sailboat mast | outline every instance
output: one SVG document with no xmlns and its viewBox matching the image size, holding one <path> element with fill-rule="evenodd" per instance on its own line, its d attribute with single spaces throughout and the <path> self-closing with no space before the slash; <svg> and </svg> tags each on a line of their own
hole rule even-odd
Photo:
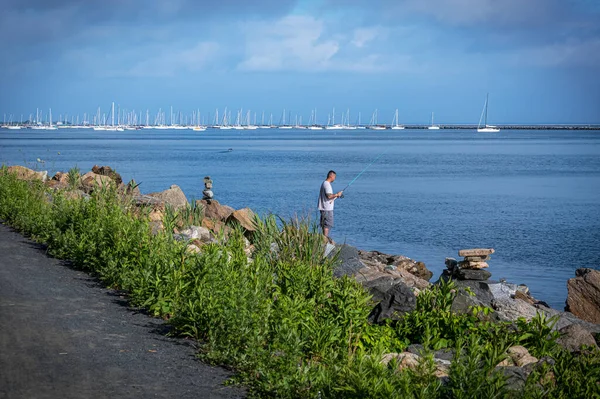
<svg viewBox="0 0 600 399">
<path fill-rule="evenodd" d="M 487 93 L 486 96 L 485 108 L 484 113 L 484 123 L 486 127 L 487 125 L 488 107 L 489 95 L 489 93 Z"/>
</svg>

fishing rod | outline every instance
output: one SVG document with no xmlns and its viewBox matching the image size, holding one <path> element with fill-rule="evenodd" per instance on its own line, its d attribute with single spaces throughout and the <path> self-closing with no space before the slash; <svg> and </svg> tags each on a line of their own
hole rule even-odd
<svg viewBox="0 0 600 399">
<path fill-rule="evenodd" d="M 378 160 L 389 150 L 386 149 L 381 153 L 370 163 L 356 176 L 354 178 L 342 191 L 341 189 L 342 194 L 341 198 L 345 197 L 344 196 L 343 194 L 356 180 Z"/>
</svg>

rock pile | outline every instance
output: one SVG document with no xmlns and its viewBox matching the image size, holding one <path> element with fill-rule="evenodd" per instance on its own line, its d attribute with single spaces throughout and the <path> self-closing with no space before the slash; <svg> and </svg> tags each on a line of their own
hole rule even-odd
<svg viewBox="0 0 600 399">
<path fill-rule="evenodd" d="M 491 273 L 485 269 L 489 267 L 487 262 L 495 251 L 493 248 L 485 249 L 484 247 L 479 249 L 463 249 L 458 252 L 459 256 L 463 256 L 463 260 L 459 262 L 453 258 L 446 258 L 445 263 L 447 268 L 444 272 L 443 277 L 452 278 L 460 280 L 485 281 L 491 277 Z"/>
<path fill-rule="evenodd" d="M 202 192 L 203 196 L 202 200 L 206 200 L 208 204 L 210 204 L 213 198 L 212 186 L 213 182 L 210 177 L 211 176 L 208 176 L 204 177 L 204 184 L 205 188 Z"/>
</svg>

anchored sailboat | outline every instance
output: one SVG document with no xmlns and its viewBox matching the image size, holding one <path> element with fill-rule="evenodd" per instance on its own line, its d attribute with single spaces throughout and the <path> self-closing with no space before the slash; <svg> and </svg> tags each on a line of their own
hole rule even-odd
<svg viewBox="0 0 600 399">
<path fill-rule="evenodd" d="M 394 119 L 392 122 L 392 124 L 391 129 L 396 130 L 400 130 L 405 129 L 405 127 L 401 125 L 399 125 L 398 109 L 396 109 L 394 117 Z"/>
<path fill-rule="evenodd" d="M 477 131 L 478 132 L 486 132 L 491 133 L 498 132 L 501 130 L 497 127 L 492 125 L 488 125 L 487 122 L 488 110 L 489 92 L 486 96 L 486 98 L 478 126 Z M 484 122 L 483 128 L 482 125 L 482 119 Z"/>
<path fill-rule="evenodd" d="M 431 126 L 428 127 L 429 130 L 438 130 L 441 128 L 439 127 L 440 126 L 434 125 L 434 112 L 432 112 L 431 117 Z"/>
</svg>

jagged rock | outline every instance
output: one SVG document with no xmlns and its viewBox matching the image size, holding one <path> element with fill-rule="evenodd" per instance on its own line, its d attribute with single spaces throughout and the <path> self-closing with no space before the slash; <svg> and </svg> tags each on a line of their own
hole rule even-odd
<svg viewBox="0 0 600 399">
<path fill-rule="evenodd" d="M 491 273 L 485 270 L 463 269 L 458 269 L 454 274 L 455 277 L 460 280 L 476 280 L 483 281 L 487 280 L 491 277 Z"/>
<path fill-rule="evenodd" d="M 178 238 L 185 240 L 190 240 L 197 239 L 203 242 L 210 242 L 212 238 L 210 232 L 207 228 L 199 226 L 191 226 L 187 228 L 180 231 Z"/>
<path fill-rule="evenodd" d="M 536 303 L 535 299 L 530 296 L 523 293 L 522 291 L 518 290 L 515 292 L 514 299 L 517 300 L 521 300 L 531 305 L 533 305 Z"/>
<path fill-rule="evenodd" d="M 398 370 L 402 370 L 406 368 L 416 368 L 419 364 L 420 358 L 421 357 L 413 353 L 407 352 L 401 353 L 390 353 L 383 355 L 380 364 L 387 366 L 392 360 L 396 360 L 396 365 Z"/>
<path fill-rule="evenodd" d="M 218 221 L 225 222 L 231 214 L 235 211 L 234 208 L 230 207 L 226 205 L 222 205 L 216 200 L 210 200 L 210 202 L 206 200 L 196 200 L 196 206 L 201 206 L 204 211 L 204 217 L 210 219 Z"/>
<path fill-rule="evenodd" d="M 148 216 L 150 222 L 162 222 L 164 215 L 164 214 L 162 210 L 163 209 L 155 208 L 151 210 Z"/>
<path fill-rule="evenodd" d="M 462 269 L 480 269 L 487 268 L 490 266 L 485 262 L 465 261 L 460 261 L 462 262 L 458 262 L 458 266 Z"/>
<path fill-rule="evenodd" d="M 368 318 L 371 323 L 377 323 L 387 319 L 397 319 L 399 316 L 416 308 L 416 298 L 412 290 L 407 285 L 402 282 L 398 282 L 393 287 L 389 288 L 385 285 L 381 285 L 370 287 L 370 291 L 373 295 L 374 299 L 380 301 L 371 312 Z"/>
<path fill-rule="evenodd" d="M 470 308 L 477 306 L 490 306 L 485 304 L 474 296 L 471 296 L 459 290 L 458 294 L 456 295 L 454 299 L 451 307 L 451 311 L 455 313 L 462 313 L 460 314 L 470 313 Z"/>
<path fill-rule="evenodd" d="M 528 286 L 524 284 L 519 284 L 517 287 L 517 291 L 522 293 L 526 295 L 529 295 L 530 291 Z"/>
<path fill-rule="evenodd" d="M 388 366 L 391 361 L 395 360 L 398 372 L 407 369 L 413 369 L 418 367 L 422 358 L 418 354 L 406 351 L 408 352 L 396 353 L 390 353 L 383 355 L 380 364 Z M 450 368 L 450 362 L 442 359 L 434 358 L 434 360 L 436 367 L 434 374 L 437 378 L 443 378 L 448 377 Z"/>
<path fill-rule="evenodd" d="M 92 172 L 88 172 L 80 177 L 80 182 L 82 190 L 88 194 L 92 192 L 96 189 L 109 187 L 110 185 L 114 185 L 115 183 L 110 177 L 96 174 Z"/>
<path fill-rule="evenodd" d="M 249 208 L 245 208 L 234 211 L 227 219 L 228 224 L 236 223 L 240 225 L 248 232 L 252 232 L 256 231 L 255 215 L 253 211 Z"/>
<path fill-rule="evenodd" d="M 68 188 L 70 184 L 70 180 L 69 175 L 68 173 L 61 172 L 59 171 L 49 180 L 46 183 L 47 186 L 51 188 L 56 190 L 60 189 L 64 189 Z M 77 184 L 80 182 L 76 182 Z"/>
<path fill-rule="evenodd" d="M 487 285 L 490 292 L 495 300 L 506 300 L 514 298 L 514 296 L 517 290 L 517 285 L 512 283 L 504 282 L 496 283 L 498 282 L 488 282 Z"/>
<path fill-rule="evenodd" d="M 482 304 L 485 306 L 491 306 L 494 297 L 490 291 L 488 282 L 483 281 L 469 280 L 454 280 L 455 285 L 459 292 L 463 289 L 463 290 L 467 288 L 475 294 L 475 298 Z"/>
<path fill-rule="evenodd" d="M 518 391 L 522 390 L 525 385 L 527 378 L 527 374 L 523 368 L 516 366 L 509 366 L 507 367 L 496 367 L 496 370 L 504 374 L 506 381 L 506 386 L 508 390 L 513 391 Z"/>
<path fill-rule="evenodd" d="M 163 221 L 150 221 L 149 224 L 151 232 L 151 234 L 156 235 L 163 231 L 164 231 L 164 226 L 162 222 Z"/>
<path fill-rule="evenodd" d="M 522 367 L 528 364 L 533 363 L 537 363 L 538 359 L 530 355 L 528 351 L 525 347 L 518 345 L 511 347 L 507 350 L 508 354 L 516 365 Z"/>
<path fill-rule="evenodd" d="M 344 244 L 342 245 L 337 245 L 335 250 L 331 251 L 328 256 L 332 257 L 337 255 L 338 263 L 333 272 L 335 277 L 339 278 L 345 275 L 354 276 L 366 266 L 359 257 L 359 250 L 352 246 Z"/>
<path fill-rule="evenodd" d="M 567 285 L 568 293 L 565 310 L 569 311 L 578 317 L 592 323 L 600 324 L 600 271 L 588 268 L 581 268 L 576 270 L 576 277 L 568 280 Z"/>
<path fill-rule="evenodd" d="M 147 194 L 147 196 L 160 200 L 162 202 L 171 206 L 177 210 L 187 207 L 189 204 L 185 195 L 179 186 L 175 185 L 171 185 L 170 188 L 161 192 L 158 192 Z"/>
<path fill-rule="evenodd" d="M 84 192 L 81 190 L 72 190 L 68 191 L 64 191 L 64 197 L 67 199 L 76 200 L 89 198 L 89 195 Z"/>
<path fill-rule="evenodd" d="M 484 256 L 490 255 L 494 253 L 495 252 L 493 248 L 485 249 L 479 248 L 477 249 L 465 249 L 459 250 L 458 255 L 462 257 Z"/>
<path fill-rule="evenodd" d="M 139 184 L 137 184 L 135 180 L 132 179 L 126 186 L 125 184 L 125 188 L 124 191 L 126 194 L 130 194 L 134 196 L 138 196 L 142 194 L 139 188 Z"/>
<path fill-rule="evenodd" d="M 56 173 L 55 174 L 51 180 L 66 184 L 67 186 L 70 182 L 70 178 L 68 173 L 60 172 L 60 171 Z"/>
<path fill-rule="evenodd" d="M 157 198 L 147 195 L 141 194 L 139 195 L 135 195 L 133 196 L 133 200 L 138 207 L 147 206 L 151 206 L 154 208 L 160 208 L 164 210 L 164 202 Z"/>
<path fill-rule="evenodd" d="M 361 261 L 368 267 L 374 267 L 380 270 L 384 270 L 386 266 L 394 266 L 398 270 L 404 270 L 424 280 L 428 280 L 434 275 L 431 271 L 427 269 L 424 263 L 415 261 L 407 257 L 400 255 L 390 255 L 382 253 L 378 251 L 367 251 L 359 250 L 358 252 Z"/>
<path fill-rule="evenodd" d="M 193 244 L 189 244 L 186 248 L 186 250 L 188 253 L 197 254 L 201 253 L 201 249 L 197 246 Z"/>
<path fill-rule="evenodd" d="M 567 326 L 560 329 L 559 332 L 563 335 L 556 341 L 561 345 L 571 352 L 580 350 L 582 345 L 590 346 L 594 347 L 598 347 L 598 346 L 592 334 L 582 326 L 577 324 L 572 324 Z"/>
<path fill-rule="evenodd" d="M 8 166 L 8 172 L 16 175 L 17 179 L 30 181 L 37 180 L 44 182 L 47 180 L 48 172 L 46 171 L 40 171 L 40 172 L 18 165 Z"/>
<path fill-rule="evenodd" d="M 453 272 L 457 267 L 458 269 L 458 262 L 456 259 L 452 258 L 446 258 L 445 260 L 445 264 L 447 268 L 450 272 Z"/>
<path fill-rule="evenodd" d="M 107 176 L 113 180 L 119 186 L 122 182 L 122 178 L 120 174 L 115 171 L 109 166 L 102 166 L 94 165 L 92 168 L 92 172 L 99 175 L 106 176 Z"/>
<path fill-rule="evenodd" d="M 572 314 L 568 312 L 563 312 L 537 304 L 532 305 L 524 301 L 518 300 L 511 298 L 505 298 L 492 301 L 492 307 L 494 308 L 499 319 L 505 321 L 515 321 L 519 318 L 522 317 L 529 321 L 539 313 L 544 313 L 547 319 L 556 315 L 558 319 L 552 330 L 558 330 L 569 325 L 574 324 L 580 325 L 592 333 L 600 333 L 600 325 L 587 322 L 576 317 Z"/>
</svg>

